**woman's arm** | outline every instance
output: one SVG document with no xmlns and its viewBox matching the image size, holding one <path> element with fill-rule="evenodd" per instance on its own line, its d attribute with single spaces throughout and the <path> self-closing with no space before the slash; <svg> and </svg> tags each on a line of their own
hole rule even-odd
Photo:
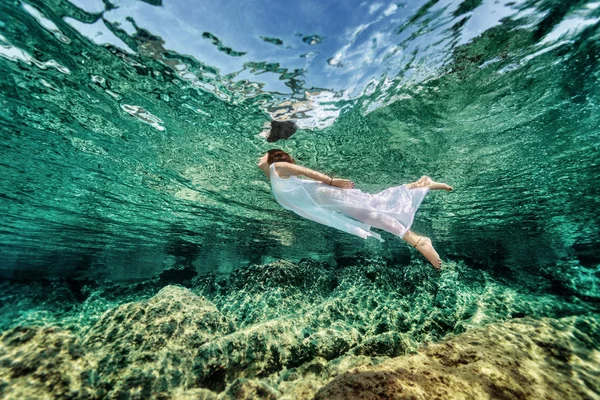
<svg viewBox="0 0 600 400">
<path fill-rule="evenodd" d="M 329 185 L 347 189 L 354 188 L 354 183 L 348 180 L 333 178 L 321 173 L 299 165 L 285 162 L 276 162 L 275 167 L 279 175 L 302 175 Z"/>
</svg>

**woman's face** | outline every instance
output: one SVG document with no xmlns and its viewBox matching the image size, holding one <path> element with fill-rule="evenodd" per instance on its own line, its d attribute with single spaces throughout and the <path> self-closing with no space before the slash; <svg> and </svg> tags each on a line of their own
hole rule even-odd
<svg viewBox="0 0 600 400">
<path fill-rule="evenodd" d="M 269 153 L 265 153 L 259 160 L 257 164 L 259 168 L 267 164 L 268 154 Z"/>
</svg>

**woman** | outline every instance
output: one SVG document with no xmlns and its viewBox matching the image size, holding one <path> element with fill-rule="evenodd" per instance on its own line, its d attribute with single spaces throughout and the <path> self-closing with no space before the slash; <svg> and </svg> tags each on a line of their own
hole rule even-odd
<svg viewBox="0 0 600 400">
<path fill-rule="evenodd" d="M 390 188 L 376 194 L 365 193 L 357 189 L 352 181 L 330 177 L 319 172 L 297 165 L 290 155 L 279 149 L 271 149 L 259 159 L 258 166 L 270 180 L 274 197 L 281 206 L 296 213 L 301 216 L 364 238 L 372 236 L 383 242 L 379 234 L 370 231 L 371 226 L 384 230 L 400 237 L 419 251 L 436 269 L 440 269 L 442 263 L 429 238 L 417 235 L 409 230 L 416 212 L 429 189 L 451 191 L 452 187 L 443 183 L 438 183 L 425 176 L 412 183 Z M 298 179 L 299 174 L 313 179 L 312 180 Z"/>
</svg>

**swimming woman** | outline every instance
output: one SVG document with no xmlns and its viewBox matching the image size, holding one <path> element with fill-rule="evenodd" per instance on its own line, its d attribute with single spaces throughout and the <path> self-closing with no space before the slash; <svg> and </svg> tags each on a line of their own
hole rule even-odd
<svg viewBox="0 0 600 400">
<path fill-rule="evenodd" d="M 272 149 L 263 155 L 258 162 L 258 166 L 270 180 L 274 197 L 281 206 L 301 216 L 331 227 L 365 238 L 372 236 L 383 242 L 381 235 L 370 231 L 371 227 L 381 229 L 400 237 L 420 252 L 436 269 L 440 269 L 442 262 L 430 239 L 416 234 L 410 230 L 415 214 L 428 190 L 440 190 L 453 191 L 449 185 L 433 181 L 425 175 L 415 182 L 390 188 L 376 194 L 365 193 L 357 189 L 351 180 L 333 178 L 319 172 L 297 165 L 294 159 L 287 153 L 279 149 Z M 312 179 L 298 179 L 299 174 Z"/>
</svg>

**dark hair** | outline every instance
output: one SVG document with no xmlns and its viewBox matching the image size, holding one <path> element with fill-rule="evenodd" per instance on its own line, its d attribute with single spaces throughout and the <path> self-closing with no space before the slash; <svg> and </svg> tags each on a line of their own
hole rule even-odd
<svg viewBox="0 0 600 400">
<path fill-rule="evenodd" d="M 281 139 L 287 139 L 295 133 L 297 129 L 297 127 L 293 121 L 280 121 L 272 120 L 271 125 L 270 133 L 267 139 L 268 142 L 275 142 Z"/>
<path fill-rule="evenodd" d="M 290 163 L 295 164 L 295 160 L 287 153 L 280 149 L 272 149 L 267 151 L 268 157 L 266 162 L 270 165 L 275 162 L 286 162 Z"/>
</svg>

